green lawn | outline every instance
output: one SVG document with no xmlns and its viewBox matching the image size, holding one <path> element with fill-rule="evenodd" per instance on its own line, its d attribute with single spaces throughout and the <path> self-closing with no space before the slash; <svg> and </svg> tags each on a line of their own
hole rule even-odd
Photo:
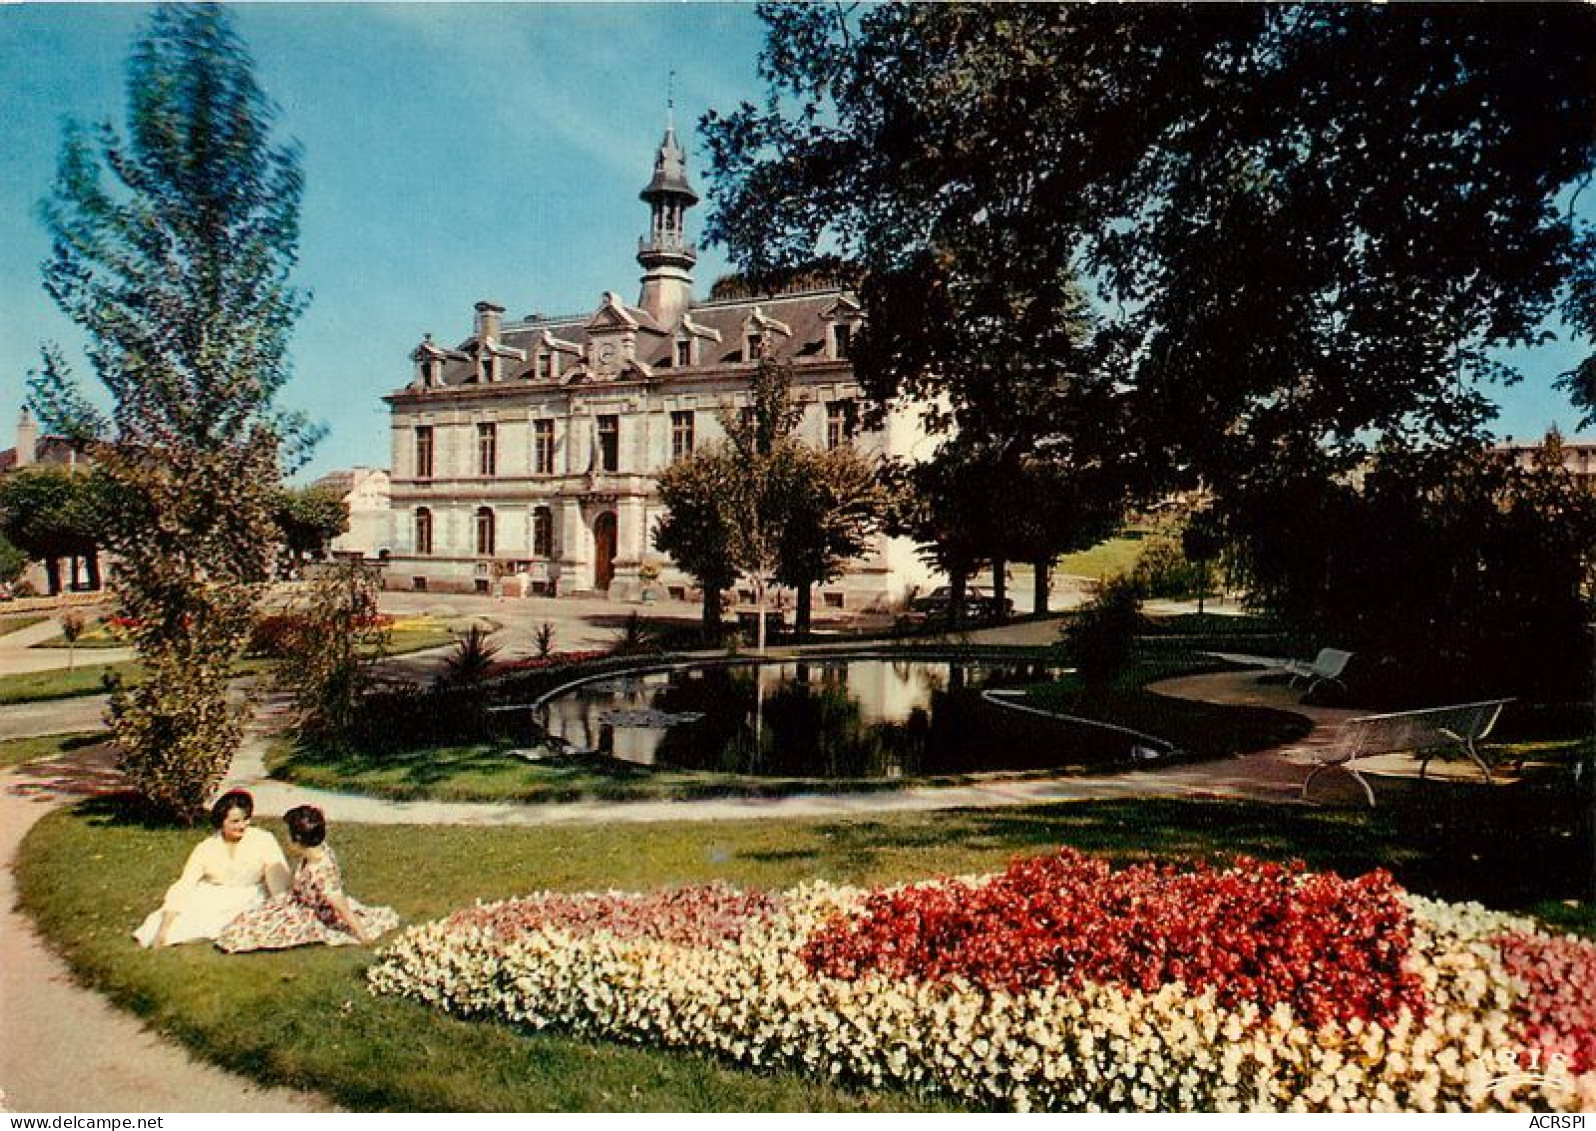
<svg viewBox="0 0 1596 1131">
<path fill-rule="evenodd" d="M 399 619 L 390 633 L 388 655 L 399 655 L 449 645 L 473 623 L 473 618 L 441 619 L 423 615 Z M 110 649 L 130 646 L 129 640 L 112 632 L 105 622 L 97 620 L 88 625 L 76 644 L 78 650 Z M 31 647 L 42 649 L 68 649 L 69 645 L 64 636 L 58 634 Z M 480 621 L 496 629 L 492 621 Z M 49 618 L 37 617 L 31 623 Z"/>
<path fill-rule="evenodd" d="M 131 646 L 125 635 L 112 630 L 105 620 L 97 618 L 87 621 L 76 643 L 76 648 L 89 650 L 122 648 Z M 32 647 L 44 649 L 66 649 L 71 647 L 63 635 L 58 634 L 36 644 Z"/>
<path fill-rule="evenodd" d="M 353 893 L 364 900 L 395 906 L 409 923 L 426 920 L 467 904 L 545 889 L 631 889 L 714 880 L 779 889 L 815 877 L 866 884 L 999 868 L 1013 856 L 1067 844 L 1125 861 L 1151 855 L 1297 857 L 1351 874 L 1384 865 L 1417 892 L 1557 915 L 1589 933 L 1596 925 L 1588 904 L 1569 909 L 1568 845 L 1559 830 L 1564 813 L 1546 796 L 1437 788 L 1409 798 L 1400 792 L 1379 810 L 1283 808 L 1228 802 L 1120 802 L 839 819 L 521 828 L 344 826 L 332 830 Z M 175 876 L 197 833 L 145 827 L 105 801 L 47 817 L 25 841 L 18 873 L 22 903 L 82 979 L 205 1057 L 265 1082 L 316 1088 L 357 1110 L 788 1110 L 921 1109 L 914 1095 L 854 1091 L 781 1073 L 752 1073 L 696 1057 L 452 1020 L 413 1003 L 371 998 L 361 981 L 370 951 L 318 949 L 228 957 L 201 945 L 154 953 L 137 950 L 127 935 Z"/>
<path fill-rule="evenodd" d="M 0 770 L 39 759 L 59 757 L 87 746 L 93 746 L 105 740 L 107 732 L 95 731 L 13 739 L 0 741 Z"/>
<path fill-rule="evenodd" d="M 1090 549 L 1060 557 L 1054 567 L 1055 574 L 1098 579 L 1130 572 L 1135 565 L 1144 543 L 1139 537 L 1121 537 L 1110 539 Z"/>
<path fill-rule="evenodd" d="M 1303 738 L 1312 727 L 1303 715 L 1269 708 L 1220 705 L 1161 696 L 1130 685 L 1089 693 L 1078 678 L 1068 675 L 1049 684 L 1029 689 L 1025 700 L 1033 706 L 1121 726 L 1167 740 L 1184 753 L 1201 758 L 1217 758 L 1274 747 Z"/>
<path fill-rule="evenodd" d="M 473 623 L 480 623 L 490 631 L 496 631 L 499 626 L 494 622 L 479 618 L 458 618 L 442 619 L 423 614 L 399 619 L 390 631 L 387 651 L 389 655 L 401 655 L 449 645 L 466 632 Z"/>
<path fill-rule="evenodd" d="M 117 672 L 127 679 L 135 679 L 141 670 L 136 660 L 112 665 L 89 662 L 77 664 L 72 670 L 62 669 L 0 677 L 0 705 L 102 694 L 105 690 L 103 677 L 110 672 Z"/>
<path fill-rule="evenodd" d="M 15 614 L 11 615 L 0 616 L 0 636 L 17 632 L 50 619 L 50 614 Z"/>
<path fill-rule="evenodd" d="M 0 677 L 0 705 L 100 694 L 104 692 L 103 675 L 113 670 L 130 679 L 138 675 L 140 668 L 136 659 L 112 665 L 93 661 L 92 654 L 94 647 L 123 647 L 115 642 L 89 645 L 80 640 L 78 658 L 72 670 L 62 669 Z M 445 622 L 435 624 L 408 626 L 395 631 L 388 655 L 398 655 L 446 645 L 456 639 L 457 631 Z M 275 661 L 259 657 L 241 658 L 235 665 L 235 674 L 241 676 L 262 674 L 269 671 Z M 34 647 L 65 648 L 65 642 L 59 637 Z"/>
<path fill-rule="evenodd" d="M 559 763 L 531 763 L 515 757 L 506 744 L 435 747 L 367 755 L 298 745 L 291 739 L 281 738 L 269 750 L 266 764 L 271 775 L 311 788 L 358 793 L 395 800 L 507 802 L 536 804 L 583 800 L 640 801 L 728 797 L 776 797 L 808 792 L 871 792 L 926 785 L 954 785 L 974 780 L 969 776 L 886 780 L 882 779 L 760 778 L 738 774 L 657 769 L 604 759 L 576 760 Z"/>
</svg>

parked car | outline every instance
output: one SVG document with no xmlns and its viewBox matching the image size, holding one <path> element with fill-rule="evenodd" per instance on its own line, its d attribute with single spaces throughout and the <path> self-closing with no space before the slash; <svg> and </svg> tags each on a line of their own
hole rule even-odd
<svg viewBox="0 0 1596 1131">
<path fill-rule="evenodd" d="M 927 619 L 945 619 L 949 616 L 952 599 L 952 587 L 940 585 L 929 594 L 912 600 L 910 604 L 911 612 L 922 615 Z M 984 620 L 997 619 L 1000 614 L 997 598 L 977 587 L 966 587 L 964 603 L 964 617 L 969 620 Z M 1002 617 L 1013 616 L 1013 602 L 1005 598 L 1001 612 Z"/>
</svg>

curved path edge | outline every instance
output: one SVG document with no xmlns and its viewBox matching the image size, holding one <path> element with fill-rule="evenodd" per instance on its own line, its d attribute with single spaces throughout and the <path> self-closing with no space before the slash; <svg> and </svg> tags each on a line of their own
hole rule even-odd
<svg viewBox="0 0 1596 1131">
<path fill-rule="evenodd" d="M 65 963 L 48 949 L 28 916 L 19 908 L 15 869 L 18 849 L 29 828 L 53 809 L 116 786 L 119 779 L 107 750 L 15 768 L 0 775 L 0 925 L 3 955 L 0 965 L 0 1110 L 32 1112 L 227 1112 L 304 1113 L 338 1110 L 320 1095 L 260 1085 L 198 1059 L 104 997 L 77 984 Z"/>
</svg>

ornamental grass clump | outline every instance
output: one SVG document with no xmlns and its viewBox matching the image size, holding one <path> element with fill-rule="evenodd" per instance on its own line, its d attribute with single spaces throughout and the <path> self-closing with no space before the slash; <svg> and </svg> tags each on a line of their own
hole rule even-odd
<svg viewBox="0 0 1596 1131">
<path fill-rule="evenodd" d="M 1117 872 L 1098 861 L 1067 851 L 1014 864 L 1004 872 L 867 891 L 817 881 L 773 896 L 712 885 L 645 894 L 544 894 L 471 908 L 407 932 L 383 951 L 368 975 L 373 992 L 410 997 L 453 1014 L 719 1056 L 738 1065 L 793 1070 L 843 1082 L 900 1088 L 1018 1110 L 1578 1110 L 1596 1103 L 1596 1076 L 1572 1055 L 1590 1035 L 1589 1013 L 1565 1008 L 1551 978 L 1583 975 L 1590 945 L 1547 939 L 1524 919 L 1407 896 L 1382 872 L 1350 880 L 1245 859 L 1226 869 L 1140 865 Z M 1539 989 L 1508 966 L 1543 970 Z"/>
</svg>

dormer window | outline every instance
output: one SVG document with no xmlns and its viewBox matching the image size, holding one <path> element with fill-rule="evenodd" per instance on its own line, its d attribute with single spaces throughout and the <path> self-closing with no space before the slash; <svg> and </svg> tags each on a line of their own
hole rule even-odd
<svg viewBox="0 0 1596 1131">
<path fill-rule="evenodd" d="M 419 361 L 418 370 L 418 382 L 420 387 L 424 389 L 433 387 L 436 379 L 436 363 L 433 359 L 424 357 Z"/>
<path fill-rule="evenodd" d="M 837 322 L 832 325 L 832 356 L 837 359 L 847 359 L 850 355 L 853 327 L 851 323 Z"/>
<path fill-rule="evenodd" d="M 855 335 L 863 321 L 863 312 L 857 302 L 846 296 L 839 296 L 837 300 L 819 314 L 827 329 L 827 355 L 835 360 L 846 360 L 852 356 Z"/>
<path fill-rule="evenodd" d="M 741 328 L 744 336 L 745 347 L 743 357 L 744 362 L 755 362 L 769 353 L 773 334 L 791 339 L 792 331 L 790 326 L 766 315 L 757 305 L 750 315 L 743 322 Z"/>
<path fill-rule="evenodd" d="M 546 350 L 538 353 L 536 370 L 538 381 L 553 381 L 556 377 L 556 364 L 555 355 L 552 350 Z"/>
<path fill-rule="evenodd" d="M 674 364 L 678 367 L 691 367 L 694 363 L 694 341 L 689 335 L 677 340 L 675 344 L 675 357 Z"/>
<path fill-rule="evenodd" d="M 494 379 L 495 359 L 491 352 L 483 355 L 480 361 L 480 377 L 481 383 L 486 384 L 492 383 Z"/>
</svg>

